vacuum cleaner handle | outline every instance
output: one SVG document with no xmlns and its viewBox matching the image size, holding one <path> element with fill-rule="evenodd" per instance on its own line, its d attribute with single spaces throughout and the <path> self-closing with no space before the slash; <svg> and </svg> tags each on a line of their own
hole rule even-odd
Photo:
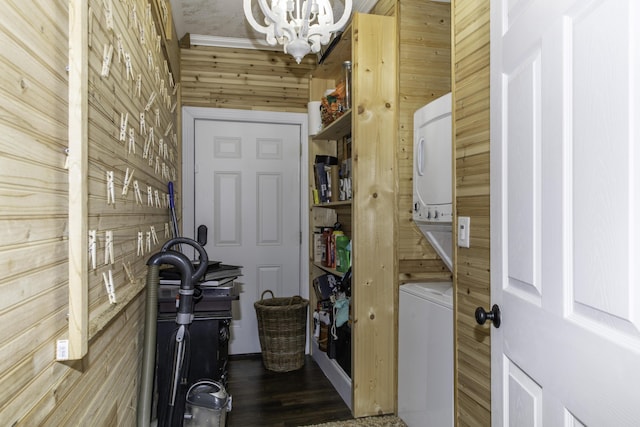
<svg viewBox="0 0 640 427">
<path fill-rule="evenodd" d="M 199 264 L 197 268 L 194 272 L 191 279 L 193 283 L 197 282 L 205 273 L 208 267 L 208 261 L 209 263 L 208 255 L 204 247 L 197 242 L 191 239 L 184 237 L 176 237 L 178 238 L 173 238 L 164 243 L 161 250 L 163 252 L 165 252 L 175 245 L 182 244 L 186 244 L 192 246 L 199 254 Z"/>
</svg>

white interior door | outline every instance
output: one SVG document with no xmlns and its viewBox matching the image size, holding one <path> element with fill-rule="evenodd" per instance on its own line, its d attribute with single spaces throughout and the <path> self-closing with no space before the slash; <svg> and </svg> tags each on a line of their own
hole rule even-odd
<svg viewBox="0 0 640 427">
<path fill-rule="evenodd" d="M 206 225 L 209 233 L 206 249 L 210 259 L 243 266 L 243 275 L 238 281 L 240 288 L 240 301 L 234 306 L 229 349 L 231 355 L 260 352 L 254 304 L 265 290 L 272 290 L 276 297 L 299 295 L 301 282 L 300 165 L 301 129 L 298 125 L 203 119 L 195 121 L 195 226 Z"/>
<path fill-rule="evenodd" d="M 492 329 L 492 417 L 494 426 L 637 426 L 640 422 L 640 225 L 640 6 L 637 0 L 556 0 L 534 1 L 492 0 L 491 10 L 491 111 L 492 299 L 502 310 L 502 326 Z"/>
</svg>

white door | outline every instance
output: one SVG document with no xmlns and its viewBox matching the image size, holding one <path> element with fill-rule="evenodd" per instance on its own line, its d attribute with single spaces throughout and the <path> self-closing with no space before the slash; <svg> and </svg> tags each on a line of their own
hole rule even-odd
<svg viewBox="0 0 640 427">
<path fill-rule="evenodd" d="M 501 306 L 502 326 L 492 329 L 492 417 L 494 426 L 640 426 L 640 4 L 635 0 L 557 0 L 535 1 L 492 0 L 491 5 L 491 158 L 492 302 Z"/>
<path fill-rule="evenodd" d="M 254 304 L 265 290 L 271 290 L 276 297 L 300 295 L 301 238 L 300 233 L 300 152 L 301 130 L 299 125 L 213 120 L 195 120 L 195 226 L 206 225 L 209 232 L 208 241 L 205 247 L 210 259 L 243 266 L 243 275 L 238 281 L 240 285 L 240 302 L 234 305 L 229 350 L 231 354 L 240 354 L 260 352 Z"/>
</svg>

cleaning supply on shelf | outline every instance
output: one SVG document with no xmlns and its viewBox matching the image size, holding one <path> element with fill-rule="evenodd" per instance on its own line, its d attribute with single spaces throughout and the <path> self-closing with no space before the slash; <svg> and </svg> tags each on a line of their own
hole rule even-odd
<svg viewBox="0 0 640 427">
<path fill-rule="evenodd" d="M 337 244 L 335 245 L 337 254 L 336 269 L 340 272 L 346 272 L 351 265 L 351 242 L 349 238 L 343 234 L 341 235 L 337 235 L 335 239 Z"/>
</svg>

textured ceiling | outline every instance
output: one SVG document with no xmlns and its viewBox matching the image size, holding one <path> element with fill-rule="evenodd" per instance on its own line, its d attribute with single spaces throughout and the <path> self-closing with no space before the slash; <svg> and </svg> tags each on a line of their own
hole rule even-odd
<svg viewBox="0 0 640 427">
<path fill-rule="evenodd" d="M 180 39 L 187 33 L 194 35 L 255 40 L 265 39 L 263 35 L 254 31 L 246 21 L 243 11 L 243 0 L 170 0 L 174 22 Z M 368 12 L 378 0 L 353 0 L 353 10 Z M 336 20 L 341 16 L 344 9 L 344 0 L 330 0 L 334 10 L 334 16 Z M 254 0 L 254 15 L 259 23 L 262 15 L 257 6 L 257 1 Z"/>
</svg>

